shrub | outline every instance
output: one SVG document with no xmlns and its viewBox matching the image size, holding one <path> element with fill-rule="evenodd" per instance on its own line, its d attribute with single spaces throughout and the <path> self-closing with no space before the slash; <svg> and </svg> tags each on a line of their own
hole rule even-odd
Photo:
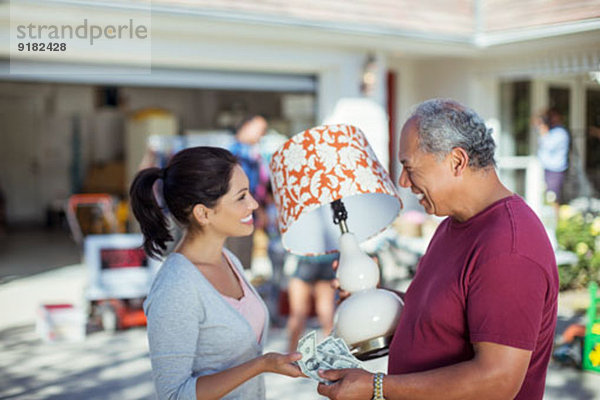
<svg viewBox="0 0 600 400">
<path fill-rule="evenodd" d="M 579 259 L 576 265 L 559 265 L 560 290 L 586 288 L 592 280 L 600 283 L 600 200 L 594 199 L 581 198 L 575 200 L 568 205 L 561 206 L 559 210 L 559 218 L 556 231 L 556 236 L 560 247 L 565 250 L 574 252 Z"/>
</svg>

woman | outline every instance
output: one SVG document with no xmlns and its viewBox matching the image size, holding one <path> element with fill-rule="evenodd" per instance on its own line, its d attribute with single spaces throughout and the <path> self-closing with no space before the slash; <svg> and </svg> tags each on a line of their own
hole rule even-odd
<svg viewBox="0 0 600 400">
<path fill-rule="evenodd" d="M 173 240 L 168 228 L 167 219 L 155 196 L 155 192 L 162 192 L 164 202 L 170 213 L 183 227 L 185 232 L 180 242 L 165 260 L 154 281 L 144 306 L 148 322 L 148 337 L 154 382 L 160 399 L 265 399 L 264 380 L 259 375 L 264 372 L 274 372 L 293 377 L 302 376 L 299 368 L 291 363 L 301 358 L 299 353 L 285 355 L 276 353 L 261 354 L 268 326 L 268 315 L 265 305 L 243 275 L 243 267 L 237 258 L 223 246 L 228 237 L 250 235 L 254 230 L 252 214 L 258 205 L 249 192 L 248 179 L 234 156 L 224 148 L 198 147 L 184 150 L 176 154 L 164 169 L 148 168 L 138 173 L 130 189 L 132 209 L 144 235 L 144 249 L 152 257 L 164 255 L 169 241 Z"/>
<path fill-rule="evenodd" d="M 312 307 L 312 299 L 314 294 L 314 306 L 324 337 L 332 332 L 335 307 L 335 290 L 332 284 L 335 277 L 335 272 L 332 266 L 332 262 L 337 259 L 337 255 L 327 256 L 298 257 L 298 263 L 288 285 L 288 293 L 290 312 L 287 327 L 289 337 L 288 348 L 290 352 L 296 350 L 300 337 L 303 332 Z"/>
</svg>

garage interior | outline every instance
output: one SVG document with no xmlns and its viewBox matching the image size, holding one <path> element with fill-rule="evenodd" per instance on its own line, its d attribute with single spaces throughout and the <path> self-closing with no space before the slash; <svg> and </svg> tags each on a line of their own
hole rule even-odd
<svg viewBox="0 0 600 400">
<path fill-rule="evenodd" d="M 261 114 L 269 121 L 269 134 L 287 137 L 316 124 L 316 99 L 313 77 L 307 77 L 303 82 L 313 82 L 308 85 L 281 84 L 263 91 L 250 87 L 236 88 L 229 84 L 206 88 L 93 84 L 50 82 L 28 82 L 0 81 L 0 208 L 0 283 L 25 274 L 29 274 L 80 261 L 80 250 L 72 239 L 65 217 L 65 205 L 71 195 L 81 193 L 107 193 L 126 204 L 128 185 L 144 157 L 148 135 L 175 137 L 216 138 L 231 138 L 237 121 L 249 114 Z M 136 228 L 120 226 L 121 231 Z M 31 251 L 33 242 L 37 249 Z"/>
</svg>

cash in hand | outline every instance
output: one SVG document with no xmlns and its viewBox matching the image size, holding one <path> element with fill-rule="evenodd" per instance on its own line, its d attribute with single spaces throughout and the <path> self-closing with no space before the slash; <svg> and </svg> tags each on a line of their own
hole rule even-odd
<svg viewBox="0 0 600 400">
<path fill-rule="evenodd" d="M 302 354 L 302 359 L 298 361 L 298 364 L 304 374 L 321 383 L 329 384 L 332 382 L 323 378 L 318 375 L 318 370 L 342 369 L 347 368 L 362 368 L 361 362 L 352 355 L 349 348 L 341 338 L 337 338 L 330 336 L 326 337 L 322 342 L 317 345 L 316 340 L 316 331 L 311 331 L 299 340 L 297 351 Z"/>
</svg>

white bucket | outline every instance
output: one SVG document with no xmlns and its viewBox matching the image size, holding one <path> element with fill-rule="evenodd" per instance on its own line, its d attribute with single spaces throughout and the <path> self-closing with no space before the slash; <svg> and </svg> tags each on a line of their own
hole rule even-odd
<svg viewBox="0 0 600 400">
<path fill-rule="evenodd" d="M 71 342 L 82 341 L 85 339 L 86 325 L 86 320 L 84 312 L 71 304 L 43 304 L 38 309 L 36 324 L 36 331 L 45 342 L 53 342 L 66 341 Z"/>
</svg>

